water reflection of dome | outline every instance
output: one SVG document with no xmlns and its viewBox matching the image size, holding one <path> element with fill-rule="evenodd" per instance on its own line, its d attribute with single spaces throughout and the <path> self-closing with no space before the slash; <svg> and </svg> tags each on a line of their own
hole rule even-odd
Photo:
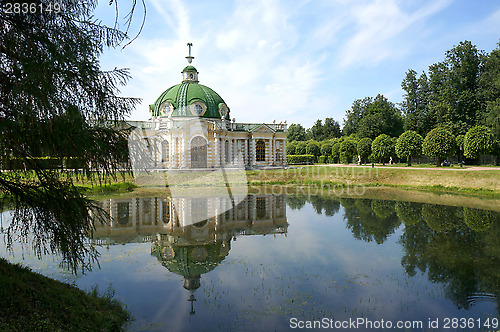
<svg viewBox="0 0 500 332">
<path fill-rule="evenodd" d="M 161 264 L 171 272 L 184 277 L 184 288 L 190 290 L 194 290 L 200 287 L 200 279 L 201 275 L 209 272 L 216 268 L 225 258 L 228 254 L 230 249 L 230 243 L 225 241 L 206 244 L 187 245 L 179 245 L 160 240 L 153 243 L 151 251 L 153 256 L 157 257 Z"/>
</svg>

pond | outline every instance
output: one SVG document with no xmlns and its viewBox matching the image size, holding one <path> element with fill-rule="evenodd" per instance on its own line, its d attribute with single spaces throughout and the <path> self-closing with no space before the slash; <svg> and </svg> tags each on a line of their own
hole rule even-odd
<svg viewBox="0 0 500 332">
<path fill-rule="evenodd" d="M 86 274 L 73 275 L 59 268 L 57 257 L 38 260 L 14 247 L 14 257 L 9 256 L 1 243 L 0 254 L 15 262 L 20 262 L 45 275 L 74 284 L 82 289 L 89 290 L 96 284 L 102 292 L 112 289 L 118 299 L 128 307 L 135 319 L 129 326 L 129 330 L 166 331 L 232 331 L 279 331 L 302 327 L 321 327 L 366 330 L 389 328 L 400 330 L 498 330 L 500 303 L 500 212 L 472 208 L 401 201 L 320 196 L 247 195 L 234 208 L 229 200 L 221 197 L 193 198 L 141 197 L 108 199 L 99 203 L 114 219 L 107 224 L 96 226 L 93 242 L 98 246 L 100 267 Z M 10 214 L 3 212 L 4 225 Z M 205 220 L 192 224 L 190 220 Z"/>
</svg>

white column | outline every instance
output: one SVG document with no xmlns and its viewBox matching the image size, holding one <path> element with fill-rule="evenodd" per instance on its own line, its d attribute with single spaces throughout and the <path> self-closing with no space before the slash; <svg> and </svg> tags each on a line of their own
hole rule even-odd
<svg viewBox="0 0 500 332">
<path fill-rule="evenodd" d="M 255 140 L 252 136 L 251 140 L 250 151 L 251 151 L 250 154 L 251 160 L 250 165 L 252 166 L 256 164 L 256 147 Z"/>
<path fill-rule="evenodd" d="M 214 154 L 213 158 L 215 166 L 216 167 L 220 167 L 220 143 L 219 134 L 215 133 L 214 136 L 215 136 L 214 147 Z"/>
</svg>

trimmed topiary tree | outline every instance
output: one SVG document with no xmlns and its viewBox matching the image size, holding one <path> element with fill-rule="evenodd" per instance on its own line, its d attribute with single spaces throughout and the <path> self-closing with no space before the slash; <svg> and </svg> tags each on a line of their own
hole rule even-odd
<svg viewBox="0 0 500 332">
<path fill-rule="evenodd" d="M 357 149 L 358 155 L 362 156 L 361 157 L 362 163 L 366 163 L 369 155 L 372 153 L 372 140 L 367 137 L 362 139 L 357 143 Z"/>
<path fill-rule="evenodd" d="M 292 142 L 287 143 L 286 147 L 286 151 L 287 155 L 295 155 L 296 153 L 296 149 L 297 143 L 296 141 L 292 141 Z"/>
<path fill-rule="evenodd" d="M 350 139 L 345 139 L 340 145 L 340 157 L 342 161 L 343 162 L 347 164 L 351 162 L 352 157 L 356 155 L 357 151 L 357 147 L 356 142 Z"/>
<path fill-rule="evenodd" d="M 299 141 L 296 146 L 295 153 L 297 155 L 305 155 L 306 153 L 306 149 L 307 143 L 303 141 Z"/>
<path fill-rule="evenodd" d="M 453 135 L 450 131 L 443 127 L 438 127 L 431 130 L 426 136 L 423 142 L 422 149 L 423 154 L 424 154 L 430 158 L 437 158 L 437 166 L 440 166 L 442 158 L 445 158 L 450 155 L 453 155 L 455 151 L 456 145 L 455 137 Z"/>
<path fill-rule="evenodd" d="M 332 143 L 329 141 L 325 141 L 321 143 L 320 148 L 321 155 L 326 156 L 330 156 L 332 153 Z"/>
<path fill-rule="evenodd" d="M 313 155 L 317 157 L 320 155 L 320 146 L 318 142 L 314 140 L 311 140 L 307 142 L 306 149 L 306 154 Z"/>
<path fill-rule="evenodd" d="M 331 156 L 332 156 L 334 164 L 335 163 L 339 163 L 340 153 L 340 143 L 338 142 L 332 145 L 332 152 Z"/>
<path fill-rule="evenodd" d="M 389 157 L 393 155 L 394 153 L 394 145 L 393 141 L 391 137 L 385 134 L 382 134 L 375 138 L 375 139 L 372 144 L 372 155 L 376 158 L 382 161 L 382 164 L 385 165 L 385 161 L 384 159 Z"/>
<path fill-rule="evenodd" d="M 419 156 L 422 152 L 422 148 L 423 140 L 422 136 L 417 133 L 417 132 L 409 130 L 400 135 L 398 139 L 395 147 L 395 151 L 399 158 L 407 160 L 408 166 L 411 166 L 411 158 Z"/>
<path fill-rule="evenodd" d="M 490 129 L 484 126 L 475 126 L 470 129 L 466 134 L 464 140 L 464 153 L 465 157 L 473 159 L 477 159 L 479 166 L 480 162 L 480 154 L 483 154 L 492 152 L 493 148 L 494 139 Z"/>
</svg>

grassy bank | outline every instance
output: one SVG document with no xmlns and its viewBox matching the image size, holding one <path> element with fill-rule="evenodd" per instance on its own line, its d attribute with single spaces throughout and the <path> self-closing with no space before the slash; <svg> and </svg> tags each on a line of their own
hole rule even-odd
<svg viewBox="0 0 500 332">
<path fill-rule="evenodd" d="M 0 331 L 119 331 L 123 329 L 124 325 L 129 319 L 129 315 L 117 300 L 112 299 L 112 293 L 100 296 L 97 291 L 86 293 L 73 286 L 54 280 L 32 272 L 28 269 L 20 266 L 11 264 L 0 257 L 0 309 Z"/>
<path fill-rule="evenodd" d="M 307 166 L 296 168 L 292 168 L 285 170 L 263 170 L 247 172 L 248 181 L 250 185 L 307 185 L 323 187 L 348 186 L 387 187 L 397 187 L 407 189 L 415 189 L 489 196 L 500 197 L 500 170 L 495 169 L 470 171 L 458 169 L 433 169 L 411 168 L 404 169 L 390 168 L 377 168 L 353 166 L 349 167 L 321 166 Z"/>
</svg>

